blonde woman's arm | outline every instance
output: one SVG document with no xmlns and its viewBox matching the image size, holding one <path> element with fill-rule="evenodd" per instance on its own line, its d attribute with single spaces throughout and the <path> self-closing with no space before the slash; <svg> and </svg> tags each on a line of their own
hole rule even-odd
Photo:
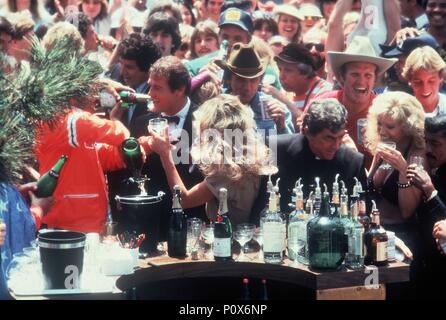
<svg viewBox="0 0 446 320">
<path fill-rule="evenodd" d="M 205 182 L 203 181 L 188 190 L 185 186 L 176 168 L 172 155 L 172 151 L 173 147 L 170 143 L 168 136 L 168 128 L 166 128 L 162 136 L 152 131 L 150 132 L 152 135 L 149 139 L 148 143 L 152 151 L 156 152 L 160 157 L 168 182 L 170 188 L 172 189 L 176 185 L 180 186 L 181 190 L 182 206 L 184 208 L 190 208 L 199 206 L 215 198 L 214 196 L 207 186 Z"/>
</svg>

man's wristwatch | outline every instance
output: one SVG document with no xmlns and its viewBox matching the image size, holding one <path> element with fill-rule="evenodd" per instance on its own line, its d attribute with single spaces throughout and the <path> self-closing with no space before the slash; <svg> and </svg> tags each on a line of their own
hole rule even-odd
<svg viewBox="0 0 446 320">
<path fill-rule="evenodd" d="M 425 202 L 428 202 L 438 195 L 438 192 L 435 188 L 428 197 L 426 194 L 426 198 Z"/>
</svg>

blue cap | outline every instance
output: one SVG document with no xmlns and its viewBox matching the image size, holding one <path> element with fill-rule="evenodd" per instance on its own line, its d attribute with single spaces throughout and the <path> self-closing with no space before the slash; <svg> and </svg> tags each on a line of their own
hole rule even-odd
<svg viewBox="0 0 446 320">
<path fill-rule="evenodd" d="M 245 31 L 252 33 L 253 31 L 253 23 L 251 18 L 249 14 L 237 8 L 231 7 L 221 13 L 219 20 L 218 26 L 221 27 L 225 25 L 234 25 L 239 27 Z"/>
<path fill-rule="evenodd" d="M 415 37 L 407 38 L 397 46 L 390 47 L 388 46 L 380 46 L 383 50 L 383 56 L 387 58 L 396 57 L 403 55 L 408 55 L 415 49 L 419 47 L 428 46 L 432 47 L 433 49 L 437 50 L 440 46 L 434 37 L 427 32 L 423 32 L 423 33 Z"/>
</svg>

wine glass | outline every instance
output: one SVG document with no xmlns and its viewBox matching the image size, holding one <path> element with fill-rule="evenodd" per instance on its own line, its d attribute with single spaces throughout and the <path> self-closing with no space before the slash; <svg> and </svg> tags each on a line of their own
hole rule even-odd
<svg viewBox="0 0 446 320">
<path fill-rule="evenodd" d="M 380 150 L 391 149 L 395 150 L 396 148 L 396 143 L 392 141 L 382 141 L 378 143 L 377 149 Z M 387 163 L 384 163 L 380 165 L 379 169 L 384 170 L 391 170 L 392 168 L 392 166 L 391 165 Z"/>
<path fill-rule="evenodd" d="M 197 248 L 199 241 L 201 230 L 202 223 L 201 219 L 197 218 L 190 218 L 188 219 L 187 220 L 187 253 L 190 254 L 197 249 Z"/>
<path fill-rule="evenodd" d="M 240 255 L 237 260 L 240 261 L 247 261 L 247 257 L 245 255 L 245 244 L 252 239 L 253 236 L 256 228 L 254 224 L 244 223 L 236 226 L 236 229 L 234 233 L 234 239 L 239 243 L 241 248 L 240 253 Z"/>
</svg>

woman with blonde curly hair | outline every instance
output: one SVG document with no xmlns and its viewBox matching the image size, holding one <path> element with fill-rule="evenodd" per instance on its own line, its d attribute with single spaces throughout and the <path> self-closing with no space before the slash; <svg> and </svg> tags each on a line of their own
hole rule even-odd
<svg viewBox="0 0 446 320">
<path fill-rule="evenodd" d="M 381 214 L 381 222 L 385 229 L 395 232 L 397 237 L 403 240 L 412 251 L 416 251 L 416 236 L 417 230 L 414 219 L 416 210 L 421 201 L 421 192 L 416 188 L 412 186 L 406 175 L 407 168 L 411 161 L 411 156 L 418 156 L 425 160 L 424 126 L 425 115 L 421 104 L 412 96 L 403 92 L 388 92 L 379 96 L 374 100 L 367 117 L 368 122 L 365 137 L 367 145 L 374 157 L 368 179 L 371 195 L 376 201 Z M 384 142 L 392 142 L 396 144 L 396 149 L 386 146 Z"/>
<path fill-rule="evenodd" d="M 230 219 L 233 225 L 250 221 L 251 212 L 255 200 L 259 192 L 261 175 L 274 174 L 278 169 L 271 164 L 271 151 L 257 135 L 251 109 L 241 103 L 237 97 L 223 94 L 204 103 L 194 114 L 194 128 L 197 133 L 197 138 L 192 145 L 191 154 L 194 163 L 198 165 L 205 178 L 202 182 L 187 190 L 182 181 L 175 166 L 172 155 L 172 148 L 166 130 L 162 136 L 152 131 L 149 140 L 149 144 L 152 150 L 159 154 L 170 186 L 179 185 L 182 191 L 182 207 L 187 208 L 207 204 L 207 214 L 210 220 L 215 221 L 218 205 L 218 190 L 223 187 L 228 190 L 228 206 Z"/>
</svg>

